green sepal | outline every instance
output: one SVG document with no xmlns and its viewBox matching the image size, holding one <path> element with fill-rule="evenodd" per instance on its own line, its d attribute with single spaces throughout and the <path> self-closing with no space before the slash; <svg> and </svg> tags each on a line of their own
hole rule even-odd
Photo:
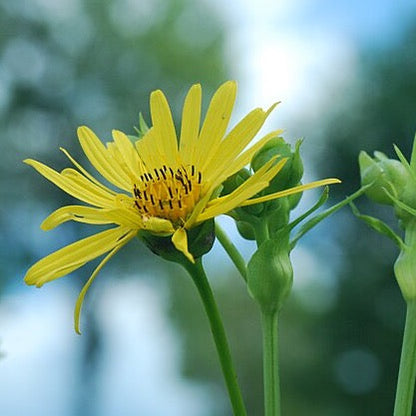
<svg viewBox="0 0 416 416">
<path fill-rule="evenodd" d="M 135 130 L 138 136 L 137 136 L 136 140 L 141 139 L 149 130 L 150 129 L 145 120 L 141 112 L 139 114 L 139 127 L 134 126 L 134 130 Z"/>
<path fill-rule="evenodd" d="M 330 215 L 334 213 L 343 207 L 351 202 L 358 197 L 365 193 L 371 185 L 370 184 L 360 188 L 360 189 L 342 201 L 327 209 L 311 218 L 304 224 L 300 228 L 300 229 L 291 241 L 290 244 L 291 249 L 293 249 L 300 238 L 304 236 L 308 232 L 323 220 Z M 318 206 L 312 208 L 312 212 L 325 202 L 325 190 L 320 199 L 317 203 Z M 296 219 L 294 222 L 289 225 L 293 228 L 298 223 Z"/>
<path fill-rule="evenodd" d="M 395 197 L 386 191 L 391 200 L 393 201 L 394 205 L 395 214 L 398 219 L 402 221 L 402 223 L 405 227 L 408 222 L 412 220 L 416 217 L 416 209 L 413 208 Z"/>
<path fill-rule="evenodd" d="M 249 222 L 245 221 L 236 221 L 236 223 L 238 231 L 243 238 L 249 240 L 255 240 L 255 235 L 253 227 Z"/>
<path fill-rule="evenodd" d="M 416 266 L 416 245 L 412 245 L 403 247 L 394 265 L 394 270 L 395 276 L 400 288 L 401 292 L 403 296 L 406 301 L 412 301 L 416 300 L 416 280 L 415 276 Z"/>
<path fill-rule="evenodd" d="M 266 240 L 260 245 L 258 249 L 251 258 L 247 266 L 247 284 L 249 293 L 258 304 L 264 313 L 271 314 L 279 311 L 290 292 L 293 281 L 293 270 L 289 255 L 290 251 L 289 246 L 289 234 L 285 231 L 278 234 L 275 238 Z"/>
<path fill-rule="evenodd" d="M 416 133 L 414 139 L 413 143 L 411 156 L 410 161 L 410 166 L 412 170 L 412 171 L 416 173 Z"/>
<path fill-rule="evenodd" d="M 200 257 L 210 251 L 213 245 L 215 238 L 215 227 L 214 220 L 209 220 L 202 223 L 202 224 L 187 231 L 188 245 L 188 249 L 195 259 Z M 182 264 L 185 261 L 189 261 L 184 255 L 184 254 L 176 249 L 171 240 L 171 236 L 168 237 L 155 235 L 147 231 L 141 230 L 138 234 L 138 236 L 147 246 L 152 252 L 166 260 Z"/>
<path fill-rule="evenodd" d="M 358 209 L 352 201 L 350 204 L 353 214 L 358 218 L 367 224 L 370 228 L 374 229 L 378 233 L 388 237 L 401 249 L 405 247 L 404 243 L 400 236 L 399 236 L 385 223 L 379 219 L 368 215 L 364 215 L 360 213 Z"/>
<path fill-rule="evenodd" d="M 326 202 L 329 196 L 329 187 L 327 186 L 326 185 L 319 199 L 318 200 L 312 207 L 289 224 L 290 229 L 292 229 L 318 209 Z"/>
<path fill-rule="evenodd" d="M 223 186 L 221 194 L 221 196 L 227 195 L 234 191 L 235 190 L 240 186 L 251 176 L 249 171 L 245 168 L 242 169 L 226 179 L 222 184 Z"/>
<path fill-rule="evenodd" d="M 409 175 L 410 176 L 412 177 L 414 183 L 416 183 L 416 174 L 407 160 L 399 148 L 394 144 L 393 146 L 396 153 L 400 161 L 405 168 Z"/>
<path fill-rule="evenodd" d="M 273 201 L 269 201 L 273 203 L 273 207 L 269 206 L 266 208 L 269 212 L 267 219 L 269 231 L 270 235 L 274 235 L 281 230 L 286 227 L 289 222 L 290 216 L 290 212 L 291 208 L 290 201 L 288 197 L 280 198 Z"/>
</svg>

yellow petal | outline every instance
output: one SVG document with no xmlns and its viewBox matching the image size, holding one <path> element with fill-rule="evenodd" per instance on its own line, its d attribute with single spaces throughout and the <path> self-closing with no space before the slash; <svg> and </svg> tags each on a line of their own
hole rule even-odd
<svg viewBox="0 0 416 416">
<path fill-rule="evenodd" d="M 46 231 L 50 230 L 63 223 L 71 220 L 84 223 L 93 224 L 109 224 L 113 222 L 112 220 L 105 216 L 106 210 L 96 208 L 77 205 L 69 205 L 58 209 L 53 212 L 42 222 L 41 227 L 42 230 Z"/>
<path fill-rule="evenodd" d="M 201 104 L 201 100 L 202 90 L 200 84 L 196 84 L 191 87 L 186 97 L 183 109 L 182 116 L 181 132 L 179 146 L 180 144 L 180 151 L 181 158 L 185 164 L 193 165 L 194 161 L 193 157 L 200 126 Z"/>
<path fill-rule="evenodd" d="M 160 168 L 164 165 L 169 165 L 168 159 L 163 150 L 163 148 L 160 150 L 158 146 L 157 146 L 159 138 L 158 140 L 154 127 L 151 127 L 142 139 L 138 140 L 135 144 L 138 154 L 147 170 L 147 172 Z"/>
<path fill-rule="evenodd" d="M 35 285 L 39 287 L 45 283 L 63 276 L 75 270 L 95 258 L 111 250 L 120 244 L 124 244 L 136 234 L 136 231 L 132 231 L 122 227 L 119 227 L 104 231 L 71 244 L 43 258 L 33 265 L 27 272 L 24 281 L 30 285 Z"/>
<path fill-rule="evenodd" d="M 157 90 L 151 93 L 150 102 L 150 108 L 154 132 L 156 141 L 154 145 L 159 148 L 159 153 L 166 155 L 169 165 L 173 168 L 177 162 L 178 156 L 178 146 L 176 132 L 168 102 L 162 91 Z"/>
<path fill-rule="evenodd" d="M 270 181 L 283 167 L 287 161 L 287 157 L 282 159 L 274 166 L 276 156 L 266 163 L 253 175 L 231 193 L 229 195 L 211 200 L 207 205 L 206 209 L 199 215 L 196 222 L 198 223 L 222 214 L 226 213 L 239 206 L 244 205 L 242 203 L 268 186 Z"/>
<path fill-rule="evenodd" d="M 113 138 L 122 158 L 127 166 L 130 172 L 130 177 L 134 178 L 138 178 L 140 174 L 140 166 L 141 162 L 136 150 L 128 137 L 123 132 L 116 130 L 112 130 Z"/>
<path fill-rule="evenodd" d="M 99 187 L 103 189 L 108 193 L 113 194 L 115 194 L 115 192 L 101 183 L 95 178 L 87 171 L 71 156 L 67 150 L 61 147 L 60 148 L 60 149 L 68 158 L 80 172 L 92 182 Z"/>
<path fill-rule="evenodd" d="M 216 151 L 226 131 L 231 115 L 233 109 L 237 91 L 237 84 L 233 81 L 228 81 L 220 86 L 212 98 L 201 130 L 195 155 L 195 164 L 198 166 L 202 166 L 208 155 L 212 152 Z"/>
<path fill-rule="evenodd" d="M 81 311 L 85 296 L 89 288 L 97 275 L 104 265 L 122 248 L 124 244 L 123 244 L 114 248 L 100 263 L 96 268 L 86 283 L 83 287 L 77 299 L 74 311 L 74 328 L 77 333 L 81 335 L 80 328 L 80 317 Z"/>
<path fill-rule="evenodd" d="M 84 152 L 92 164 L 103 177 L 121 189 L 128 191 L 131 191 L 132 185 L 131 180 L 124 172 L 117 169 L 111 156 L 106 148 L 92 130 L 85 126 L 78 127 L 78 137 Z"/>
<path fill-rule="evenodd" d="M 151 217 L 143 219 L 142 228 L 143 229 L 159 235 L 170 235 L 175 232 L 175 230 L 172 224 L 169 220 L 157 217 Z"/>
<path fill-rule="evenodd" d="M 76 198 L 91 205 L 104 207 L 113 205 L 114 198 L 113 196 L 91 182 L 76 171 L 72 169 L 65 169 L 61 174 L 51 168 L 37 161 L 31 159 L 27 159 L 23 162 L 31 166 L 47 179 L 66 192 Z"/>
<path fill-rule="evenodd" d="M 207 181 L 211 181 L 216 176 L 229 166 L 235 159 L 251 141 L 263 124 L 266 118 L 267 113 L 261 109 L 255 109 L 246 116 L 237 124 L 215 150 L 206 155 L 202 170 Z"/>
<path fill-rule="evenodd" d="M 280 135 L 284 131 L 280 129 L 271 132 L 263 137 L 248 149 L 242 153 L 232 162 L 226 166 L 222 173 L 222 178 L 221 182 L 232 175 L 237 172 L 245 166 L 249 164 L 255 153 L 259 150 L 271 139 Z"/>
<path fill-rule="evenodd" d="M 180 228 L 175 231 L 175 232 L 172 237 L 172 242 L 177 250 L 183 253 L 186 257 L 191 263 L 195 263 L 195 261 L 192 255 L 188 250 L 188 245 L 187 234 L 185 230 L 186 229 Z"/>
<path fill-rule="evenodd" d="M 287 196 L 301 192 L 318 187 L 327 185 L 332 184 L 341 183 L 340 179 L 333 178 L 329 178 L 321 180 L 312 182 L 308 184 L 296 186 L 292 188 L 274 193 L 260 197 L 248 200 L 241 204 L 241 206 L 246 206 L 268 201 L 271 200 Z"/>
</svg>

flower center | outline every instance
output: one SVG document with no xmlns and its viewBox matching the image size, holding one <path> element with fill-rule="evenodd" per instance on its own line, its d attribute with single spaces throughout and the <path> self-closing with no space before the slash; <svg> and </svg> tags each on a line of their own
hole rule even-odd
<svg viewBox="0 0 416 416">
<path fill-rule="evenodd" d="M 183 166 L 175 170 L 164 165 L 162 168 L 155 169 L 140 176 L 140 182 L 134 185 L 134 190 L 135 204 L 139 211 L 144 216 L 150 216 L 164 218 L 178 224 L 182 225 L 200 198 L 202 174 L 193 165 L 188 167 Z"/>
</svg>

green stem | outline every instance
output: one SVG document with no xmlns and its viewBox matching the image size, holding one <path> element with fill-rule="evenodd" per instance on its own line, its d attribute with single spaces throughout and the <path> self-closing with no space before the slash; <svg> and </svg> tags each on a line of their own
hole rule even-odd
<svg viewBox="0 0 416 416">
<path fill-rule="evenodd" d="M 394 411 L 394 416 L 411 416 L 412 412 L 414 390 L 416 373 L 416 301 L 408 301 L 403 341 L 398 378 Z"/>
<path fill-rule="evenodd" d="M 221 244 L 231 259 L 243 278 L 247 281 L 247 275 L 246 264 L 244 259 L 236 247 L 232 242 L 219 224 L 215 222 L 215 232 L 218 239 Z"/>
<path fill-rule="evenodd" d="M 255 237 L 257 244 L 258 247 L 265 241 L 269 239 L 269 232 L 268 225 L 267 221 L 260 221 L 255 224 L 254 225 L 254 229 Z"/>
<path fill-rule="evenodd" d="M 263 351 L 263 368 L 264 390 L 264 398 L 265 416 L 280 416 L 280 396 L 279 375 L 278 352 L 278 313 L 276 312 L 270 313 L 262 312 Z"/>
<path fill-rule="evenodd" d="M 237 381 L 237 377 L 233 365 L 224 327 L 222 323 L 214 297 L 203 267 L 201 259 L 196 259 L 195 264 L 185 261 L 182 264 L 191 276 L 198 290 L 210 323 L 211 331 L 214 339 L 222 370 L 228 391 L 233 410 L 235 416 L 246 416 L 246 412 L 243 400 Z"/>
</svg>

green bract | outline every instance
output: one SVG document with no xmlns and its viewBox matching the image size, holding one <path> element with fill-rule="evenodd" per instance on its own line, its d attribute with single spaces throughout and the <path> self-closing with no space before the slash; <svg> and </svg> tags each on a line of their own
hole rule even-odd
<svg viewBox="0 0 416 416">
<path fill-rule="evenodd" d="M 188 231 L 189 251 L 195 259 L 202 257 L 205 254 L 210 251 L 215 239 L 214 220 L 209 220 Z M 152 252 L 166 260 L 178 263 L 183 263 L 186 259 L 183 253 L 177 250 L 169 237 L 158 236 L 143 230 L 139 232 L 138 236 L 147 246 Z"/>
<path fill-rule="evenodd" d="M 264 313 L 273 313 L 279 311 L 283 303 L 288 296 L 292 287 L 293 277 L 293 271 L 289 255 L 290 251 L 289 246 L 289 236 L 286 232 L 285 235 L 281 235 L 275 239 L 269 239 L 263 242 L 254 254 L 248 264 L 247 269 L 247 282 L 249 293 L 256 301 Z"/>
</svg>

